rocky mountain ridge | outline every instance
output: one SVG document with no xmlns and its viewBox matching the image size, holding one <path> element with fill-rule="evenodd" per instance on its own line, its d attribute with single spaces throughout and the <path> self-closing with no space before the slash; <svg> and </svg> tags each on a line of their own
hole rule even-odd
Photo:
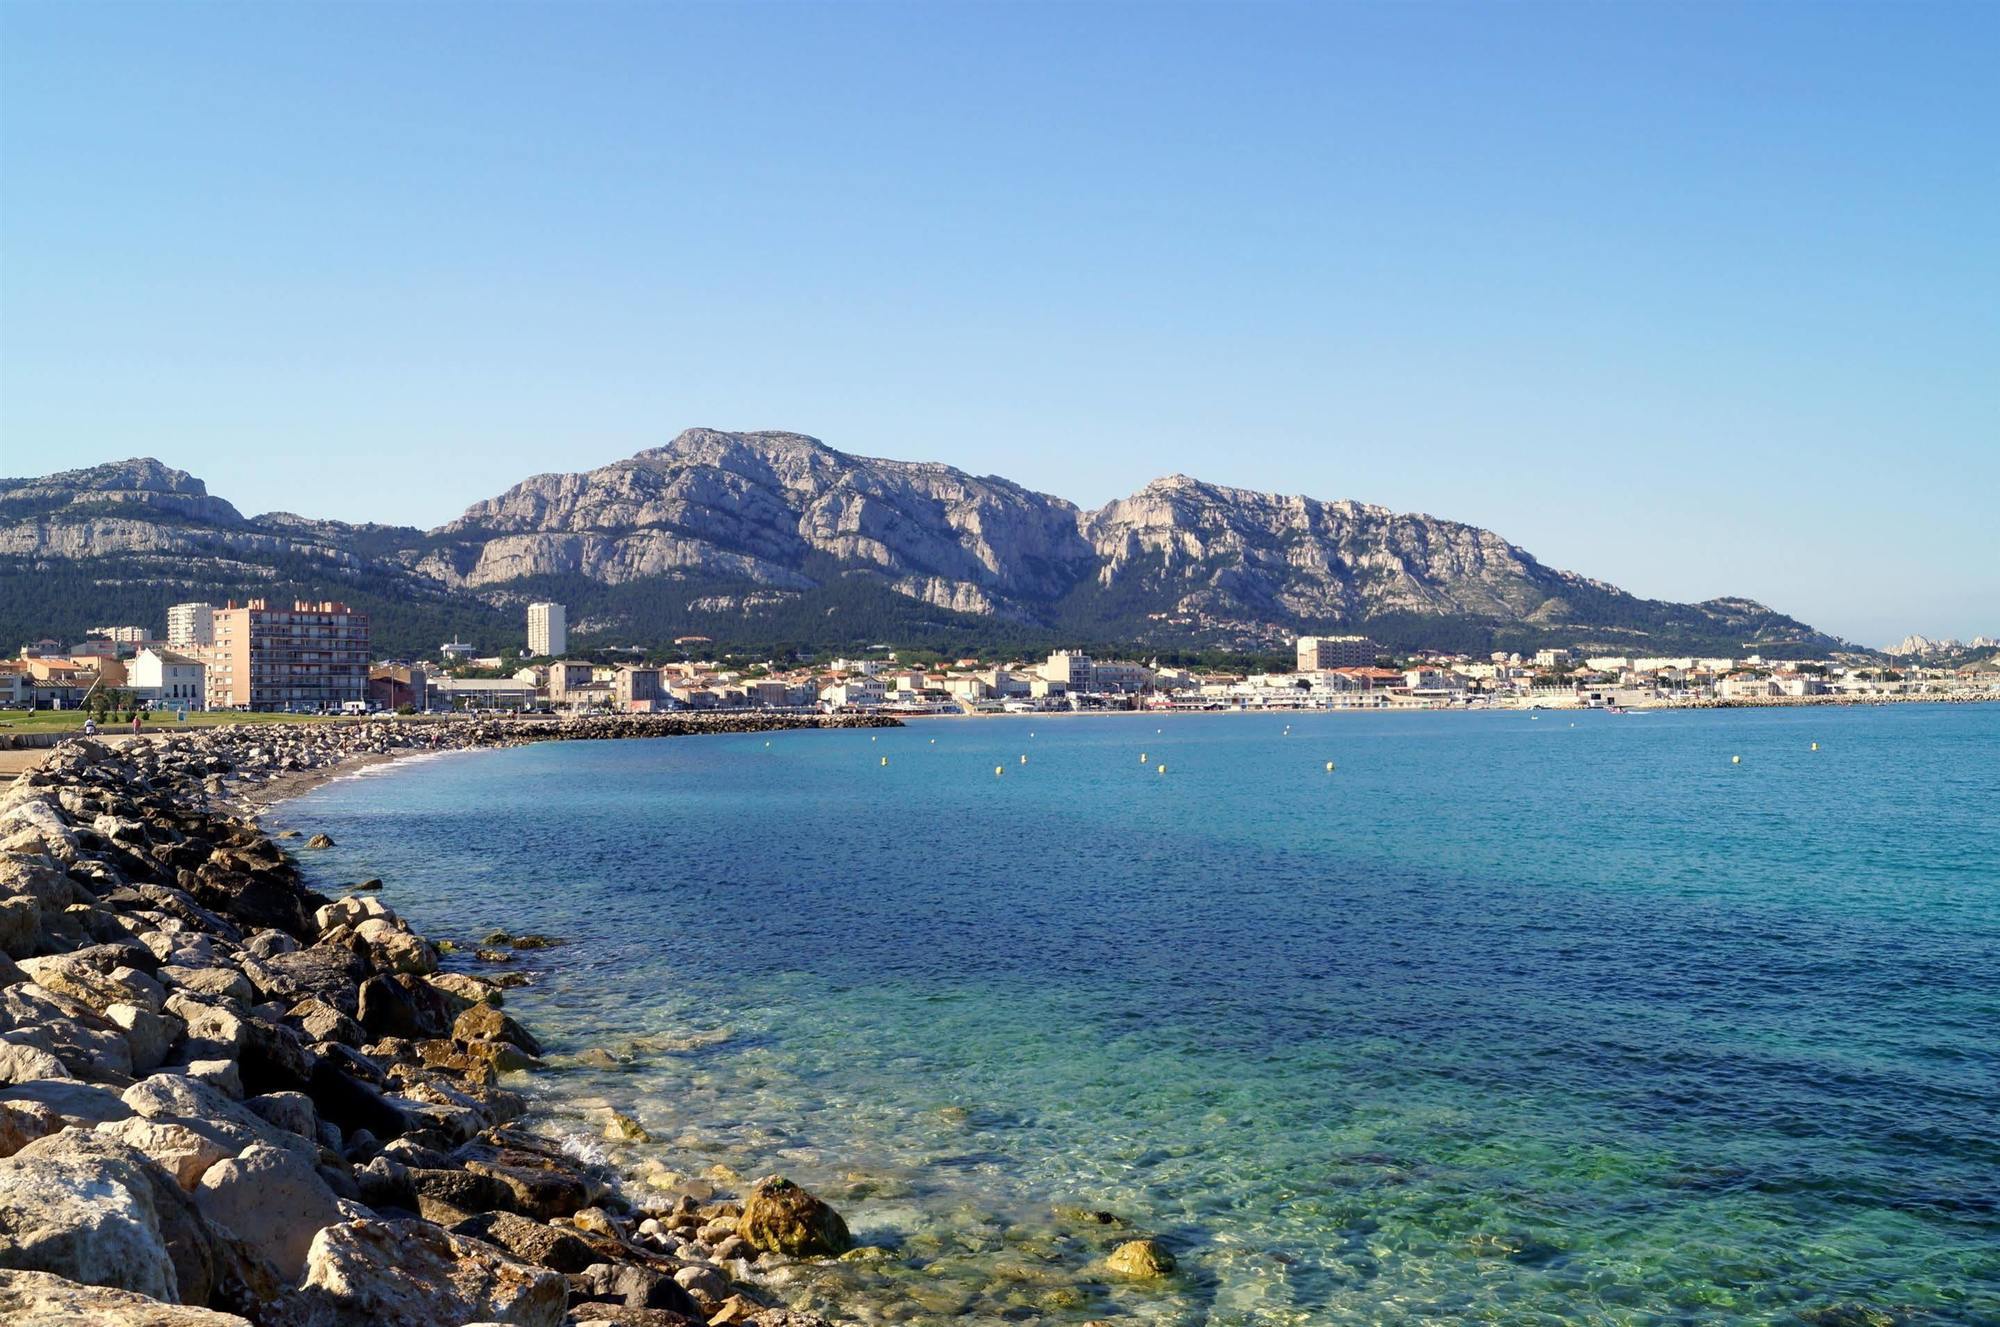
<svg viewBox="0 0 2000 1327">
<path fill-rule="evenodd" d="M 1461 646 L 1551 638 L 1647 651 L 1701 648 L 1832 649 L 1838 642 L 1746 598 L 1682 605 L 1640 599 L 1602 581 L 1548 567 L 1492 530 L 1367 504 L 1240 490 L 1172 474 L 1093 511 L 996 476 L 976 476 L 944 464 L 855 457 L 802 434 L 691 429 L 664 445 L 585 473 L 535 475 L 434 530 L 351 524 L 277 513 L 247 518 L 193 476 L 144 458 L 34 479 L 0 480 L 0 579 L 60 571 L 121 591 L 146 584 L 185 598 L 184 585 L 308 582 L 505 617 L 530 597 L 561 597 L 589 629 L 641 642 L 692 632 L 724 639 L 833 643 L 880 631 L 907 637 L 1001 631 L 1018 638 L 1268 648 L 1302 631 L 1367 630 L 1388 643 Z"/>
</svg>

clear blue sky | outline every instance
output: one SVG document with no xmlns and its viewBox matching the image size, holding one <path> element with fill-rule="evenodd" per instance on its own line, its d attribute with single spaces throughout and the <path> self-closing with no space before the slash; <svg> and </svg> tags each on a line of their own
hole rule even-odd
<svg viewBox="0 0 2000 1327">
<path fill-rule="evenodd" d="M 142 453 L 194 471 L 242 508 L 434 525 L 531 472 L 592 467 L 697 426 L 798 429 L 860 454 L 943 460 L 1095 505 L 1173 470 L 1236 485 L 1378 502 L 1489 525 L 1546 560 L 1664 598 L 1746 594 L 1856 639 L 2000 631 L 2000 5 L 735 5 L 33 4 L 10 0 L 0 24 L 0 473 L 31 473 Z"/>
</svg>

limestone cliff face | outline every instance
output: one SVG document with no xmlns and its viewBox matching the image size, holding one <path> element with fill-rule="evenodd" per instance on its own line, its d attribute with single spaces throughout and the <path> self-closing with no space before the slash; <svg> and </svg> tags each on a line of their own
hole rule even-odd
<svg viewBox="0 0 2000 1327">
<path fill-rule="evenodd" d="M 790 588 L 807 584 L 802 566 L 815 556 L 879 571 L 902 593 L 957 611 L 1023 615 L 1064 593 L 1089 567 L 1075 507 L 1000 479 L 977 478 L 947 466 L 850 457 L 801 434 L 729 433 L 696 429 L 666 445 L 591 472 L 532 477 L 432 534 L 448 546 L 414 563 L 423 573 L 472 588 L 546 572 L 574 573 L 612 583 L 644 576 L 693 572 Z"/>
<path fill-rule="evenodd" d="M 1274 644 L 1293 632 L 1381 622 L 1413 642 L 1439 633 L 1421 624 L 1452 622 L 1455 631 L 1544 631 L 1642 648 L 1715 641 L 1833 645 L 1831 639 L 1747 599 L 1678 605 L 1638 599 L 1610 585 L 1546 566 L 1488 529 L 1382 507 L 1229 488 L 1174 474 L 1092 512 L 1014 483 L 937 464 L 854 457 L 799 433 L 688 430 L 665 445 L 591 471 L 533 476 L 432 531 L 272 514 L 247 519 L 190 475 L 145 459 L 0 484 L 0 572 L 28 579 L 38 567 L 88 566 L 100 586 L 161 585 L 177 597 L 208 584 L 255 588 L 261 566 L 299 580 L 330 568 L 358 591 L 508 613 L 540 577 L 589 582 L 600 621 L 640 639 L 787 617 L 789 639 L 813 638 L 834 615 L 877 595 L 863 612 L 921 631 L 945 612 L 1003 620 L 1074 639 Z"/>
<path fill-rule="evenodd" d="M 357 560 L 323 530 L 292 531 L 246 520 L 230 502 L 209 495 L 201 479 L 146 457 L 55 474 L 38 479 L 0 480 L 0 555 L 36 559 L 89 559 L 124 554 L 160 554 L 193 557 L 230 555 L 299 556 L 337 563 Z"/>
<path fill-rule="evenodd" d="M 1097 558 L 1097 581 L 1107 589 L 1138 576 L 1185 612 L 1254 609 L 1285 619 L 1347 621 L 1382 613 L 1459 614 L 1514 619 L 1528 617 L 1572 585 L 1604 586 L 1547 568 L 1496 534 L 1469 525 L 1350 501 L 1330 502 L 1223 487 L 1176 475 L 1154 481 L 1135 494 L 1088 514 L 1082 525 Z"/>
</svg>

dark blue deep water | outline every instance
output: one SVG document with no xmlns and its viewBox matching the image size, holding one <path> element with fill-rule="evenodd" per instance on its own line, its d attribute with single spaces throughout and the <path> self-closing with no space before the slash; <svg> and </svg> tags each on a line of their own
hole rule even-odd
<svg viewBox="0 0 2000 1327">
<path fill-rule="evenodd" d="M 534 1080 L 552 1125 L 597 1139 L 606 1106 L 636 1114 L 655 1141 L 606 1148 L 651 1184 L 782 1171 L 824 1193 L 893 1258 L 793 1273 L 782 1293 L 880 1321 L 1146 1320 L 1163 1323 L 2000 1323 L 2000 705 L 1800 711 L 1057 718 L 923 721 L 902 729 L 547 745 L 406 762 L 336 782 L 279 808 L 276 819 L 338 840 L 311 868 L 322 887 L 379 874 L 388 900 L 428 934 L 471 940 L 495 926 L 570 940 L 514 964 L 536 979 L 508 1007 L 548 1035 L 559 1071 Z M 1181 1274 L 1161 1287 L 1118 1283 L 1094 1262 L 1131 1229 L 1161 1234 L 1181 1255 Z M 592 1045 L 625 1057 L 615 1070 L 570 1059 Z M 1074 1208 L 1113 1211 L 1126 1227 L 1089 1223 Z"/>
</svg>

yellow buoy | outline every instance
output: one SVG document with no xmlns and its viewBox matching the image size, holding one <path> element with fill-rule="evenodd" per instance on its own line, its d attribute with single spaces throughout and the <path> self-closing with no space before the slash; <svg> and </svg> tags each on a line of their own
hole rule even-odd
<svg viewBox="0 0 2000 1327">
<path fill-rule="evenodd" d="M 1004 772 L 1004 766 L 1000 765 L 996 765 L 994 772 L 996 776 L 1001 776 Z"/>
<path fill-rule="evenodd" d="M 1328 761 L 1325 765 L 1325 770 L 1328 772 L 1334 772 L 1336 767 L 1334 761 Z"/>
<path fill-rule="evenodd" d="M 1740 755 L 1733 755 L 1731 759 L 1733 764 L 1740 764 L 1741 760 Z"/>
<path fill-rule="evenodd" d="M 888 757 L 884 756 L 880 758 L 880 763 L 882 766 L 886 766 L 890 763 Z"/>
<path fill-rule="evenodd" d="M 1167 771 L 1167 767 L 1164 763 L 1157 766 L 1157 772 L 1163 776 Z"/>
<path fill-rule="evenodd" d="M 1020 763 L 1024 765 L 1028 762 L 1028 757 L 1025 753 L 1020 756 Z"/>
<path fill-rule="evenodd" d="M 1813 752 L 1819 750 L 1819 745 L 1816 741 L 1811 744 L 1810 748 Z"/>
</svg>

